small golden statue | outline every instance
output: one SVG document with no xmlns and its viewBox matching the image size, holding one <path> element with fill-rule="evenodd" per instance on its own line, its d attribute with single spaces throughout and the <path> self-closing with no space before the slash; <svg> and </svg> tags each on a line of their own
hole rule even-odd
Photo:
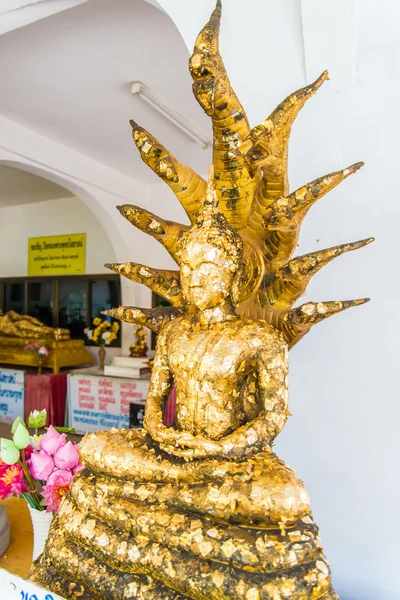
<svg viewBox="0 0 400 600">
<path fill-rule="evenodd" d="M 106 312 L 113 317 L 147 326 L 159 333 L 145 416 L 145 429 L 107 431 L 86 436 L 79 449 L 86 469 L 78 474 L 53 523 L 44 553 L 33 569 L 32 579 L 67 598 L 196 600 L 337 600 L 303 483 L 272 451 L 272 444 L 288 418 L 287 351 L 321 320 L 365 300 L 311 303 L 292 309 L 313 274 L 335 257 L 367 244 L 370 240 L 339 246 L 292 259 L 303 217 L 314 202 L 359 168 L 360 164 L 318 179 L 289 195 L 287 177 L 288 142 L 291 124 L 302 106 L 327 77 L 325 72 L 314 84 L 292 94 L 259 126 L 251 130 L 243 109 L 231 87 L 217 47 L 221 7 L 220 1 L 197 40 L 190 62 L 195 96 L 214 123 L 213 167 L 208 183 L 174 158 L 145 130 L 133 123 L 133 137 L 144 161 L 173 189 L 189 216 L 191 227 L 165 221 L 140 208 L 128 205 L 118 209 L 135 225 L 160 241 L 177 261 L 180 271 L 160 271 L 132 263 L 109 265 L 114 271 L 143 283 L 168 300 L 173 307 L 161 309 L 122 307 Z M 173 383 L 176 387 L 176 415 L 173 427 L 163 426 L 163 408 Z"/>
<path fill-rule="evenodd" d="M 134 329 L 134 334 L 136 338 L 135 342 L 131 344 L 129 349 L 131 357 L 146 357 L 147 355 L 148 348 L 146 340 L 147 336 L 146 337 L 146 332 L 143 326 L 136 326 Z"/>
</svg>

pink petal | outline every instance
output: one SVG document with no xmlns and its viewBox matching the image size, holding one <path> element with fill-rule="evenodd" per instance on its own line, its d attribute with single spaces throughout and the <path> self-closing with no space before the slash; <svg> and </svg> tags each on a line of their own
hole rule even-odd
<svg viewBox="0 0 400 600">
<path fill-rule="evenodd" d="M 54 457 L 54 461 L 56 466 L 61 469 L 72 469 L 78 465 L 79 461 L 79 452 L 76 446 L 69 442 L 64 445 L 58 449 Z"/>
<path fill-rule="evenodd" d="M 40 448 L 46 452 L 52 455 L 56 453 L 58 449 L 66 443 L 66 434 L 60 434 L 56 431 L 51 424 L 46 433 L 42 438 L 40 442 Z"/>
<path fill-rule="evenodd" d="M 31 474 L 34 479 L 39 480 L 47 480 L 49 476 L 53 473 L 55 465 L 52 457 L 45 452 L 41 450 L 40 452 L 34 451 L 31 456 L 28 466 Z"/>
<path fill-rule="evenodd" d="M 46 487 L 53 486 L 61 486 L 66 484 L 70 484 L 72 480 L 72 476 L 71 472 L 66 470 L 60 469 L 55 469 L 48 478 Z"/>
</svg>

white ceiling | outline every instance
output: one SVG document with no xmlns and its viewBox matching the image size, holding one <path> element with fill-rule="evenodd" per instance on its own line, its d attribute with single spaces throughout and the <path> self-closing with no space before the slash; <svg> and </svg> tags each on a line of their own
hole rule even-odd
<svg viewBox="0 0 400 600">
<path fill-rule="evenodd" d="M 10 166 L 0 165 L 0 208 L 13 205 L 18 205 L 62 198 L 72 197 L 71 192 L 60 186 L 48 180 L 43 178 Z"/>
<path fill-rule="evenodd" d="M 105 164 L 149 184 L 158 179 L 141 161 L 131 138 L 130 118 L 134 119 L 158 137 L 173 153 L 197 170 L 206 174 L 211 157 L 209 150 L 204 150 L 137 97 L 131 96 L 129 83 L 134 80 L 142 81 L 169 106 L 173 108 L 210 137 L 211 125 L 192 95 L 191 86 L 192 81 L 187 69 L 188 51 L 179 33 L 168 16 L 143 0 L 91 0 L 76 7 L 0 36 L 0 112 L 33 129 L 80 151 Z"/>
</svg>

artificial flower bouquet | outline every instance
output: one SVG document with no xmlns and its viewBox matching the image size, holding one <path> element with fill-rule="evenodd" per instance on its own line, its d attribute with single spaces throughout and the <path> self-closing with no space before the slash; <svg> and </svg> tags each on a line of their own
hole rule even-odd
<svg viewBox="0 0 400 600">
<path fill-rule="evenodd" d="M 24 421 L 19 417 L 14 421 L 11 431 L 13 435 L 13 440 L 1 438 L 0 455 L 0 499 L 5 499 L 12 495 L 24 497 L 30 506 L 38 510 L 56 513 L 63 497 L 67 492 L 71 484 L 74 474 L 83 468 L 80 462 L 77 444 L 66 441 L 66 433 L 60 433 L 51 424 L 44 435 L 38 435 L 38 429 L 45 426 L 47 417 L 46 410 L 32 412 L 29 417 L 28 426 L 36 431 L 34 436 L 30 434 Z"/>
<path fill-rule="evenodd" d="M 111 344 L 115 340 L 117 339 L 120 327 L 119 323 L 115 320 L 112 324 L 108 321 L 97 317 L 93 319 L 93 328 L 85 328 L 84 332 L 88 339 L 93 342 L 97 345 L 102 346 Z"/>
<path fill-rule="evenodd" d="M 24 350 L 33 354 L 39 359 L 43 360 L 47 358 L 49 356 L 49 352 L 47 348 L 42 344 L 39 342 L 34 342 L 36 343 L 29 344 L 24 347 Z"/>
<path fill-rule="evenodd" d="M 32 354 L 36 357 L 38 365 L 38 374 L 41 375 L 42 373 L 42 366 L 44 362 L 49 356 L 49 352 L 47 348 L 40 342 L 35 342 L 24 346 L 24 350 Z"/>
</svg>

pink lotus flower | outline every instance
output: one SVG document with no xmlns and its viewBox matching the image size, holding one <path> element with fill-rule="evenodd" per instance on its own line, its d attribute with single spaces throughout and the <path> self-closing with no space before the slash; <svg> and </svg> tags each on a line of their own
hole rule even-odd
<svg viewBox="0 0 400 600">
<path fill-rule="evenodd" d="M 19 497 L 24 492 L 28 492 L 28 484 L 24 477 L 24 473 L 21 466 L 17 464 L 13 464 L 6 469 L 1 468 L 0 485 L 0 498 L 3 500 L 14 494 Z"/>
<path fill-rule="evenodd" d="M 47 453 L 52 455 L 56 453 L 58 449 L 66 443 L 66 433 L 60 434 L 56 431 L 52 425 L 50 425 L 46 433 L 42 438 L 40 442 L 40 448 Z"/>
<path fill-rule="evenodd" d="M 67 442 L 66 444 L 60 447 L 57 451 L 54 456 L 54 460 L 55 466 L 61 469 L 73 469 L 78 465 L 79 461 L 79 453 L 77 447 L 70 442 Z"/>
<path fill-rule="evenodd" d="M 32 454 L 28 463 L 29 470 L 33 478 L 37 480 L 43 481 L 47 481 L 49 477 L 52 473 L 55 467 L 53 458 L 42 450 L 40 452 L 34 451 Z"/>
<path fill-rule="evenodd" d="M 47 512 L 57 512 L 62 499 L 69 490 L 72 479 L 72 475 L 70 471 L 60 469 L 53 472 L 48 479 L 47 485 L 43 487 L 41 494 L 44 498 Z"/>
<path fill-rule="evenodd" d="M 71 483 L 73 477 L 70 471 L 63 469 L 55 469 L 51 475 L 49 477 L 47 481 L 47 485 L 53 486 L 60 482 L 60 477 L 64 483 Z"/>
<path fill-rule="evenodd" d="M 38 355 L 42 357 L 48 357 L 49 353 L 49 352 L 46 347 L 42 346 L 40 346 L 37 351 Z"/>
<path fill-rule="evenodd" d="M 24 350 L 27 351 L 36 351 L 39 347 L 39 343 L 37 342 L 35 343 L 29 344 L 24 347 Z"/>
</svg>

